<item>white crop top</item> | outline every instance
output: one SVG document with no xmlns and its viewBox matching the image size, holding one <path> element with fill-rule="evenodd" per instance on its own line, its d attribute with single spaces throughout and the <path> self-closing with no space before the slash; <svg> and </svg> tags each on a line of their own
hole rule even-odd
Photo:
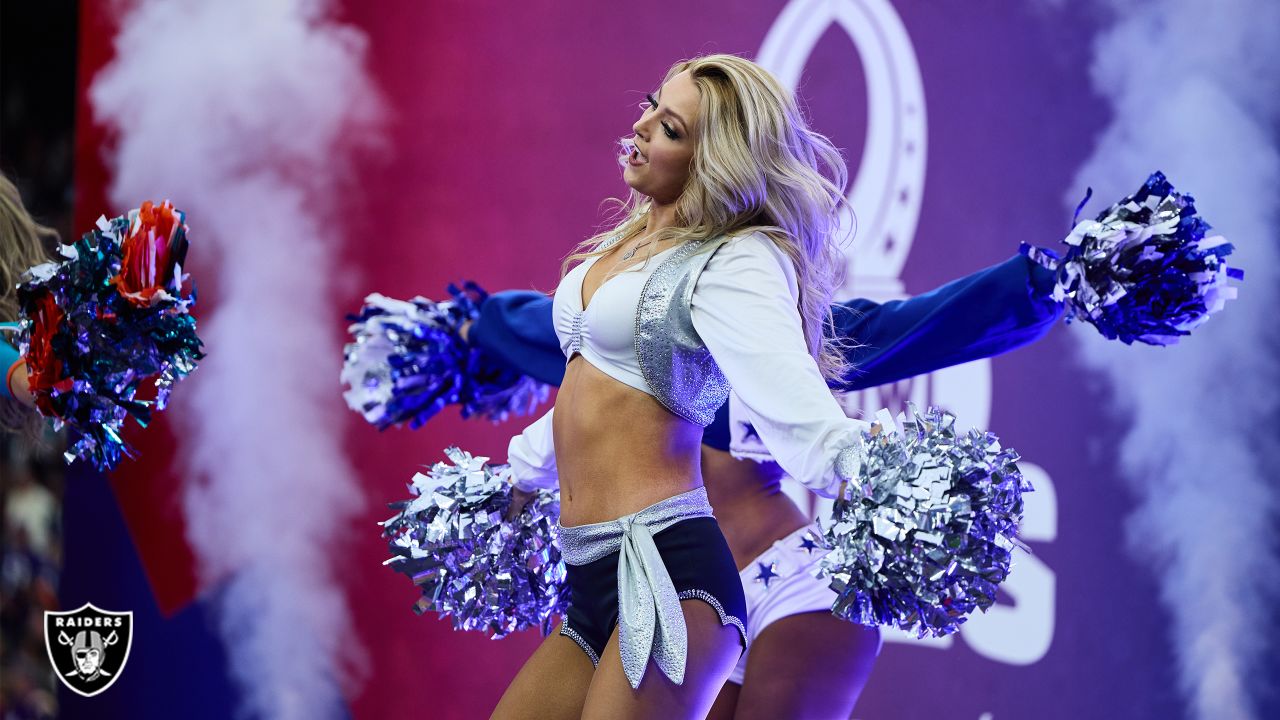
<svg viewBox="0 0 1280 720">
<path fill-rule="evenodd" d="M 599 286 L 584 310 L 582 301 L 584 280 L 591 267 L 598 261 L 599 256 L 587 259 L 568 272 L 560 283 L 553 298 L 553 318 L 556 333 L 567 362 L 577 353 L 593 366 L 618 381 L 648 394 L 653 394 L 641 372 L 635 352 L 635 321 L 639 297 L 649 276 L 678 245 L 674 246 L 614 273 Z"/>
<path fill-rule="evenodd" d="M 799 293 L 794 268 L 788 256 L 766 235 L 755 233 L 728 240 L 716 250 L 695 282 L 690 308 L 694 328 L 721 370 L 765 446 L 787 473 L 819 494 L 833 496 L 842 482 L 835 465 L 841 451 L 859 444 L 867 422 L 845 416 L 807 349 L 798 304 Z M 553 306 L 555 329 L 568 359 L 576 351 L 602 371 L 631 386 L 649 393 L 635 357 L 634 337 L 637 306 L 645 281 L 672 248 L 609 279 L 596 292 L 584 313 L 581 309 L 581 282 L 593 260 L 586 261 L 565 276 L 557 290 Z M 553 408 L 510 441 L 508 457 L 515 483 L 523 489 L 554 486 L 558 480 L 552 432 Z"/>
</svg>

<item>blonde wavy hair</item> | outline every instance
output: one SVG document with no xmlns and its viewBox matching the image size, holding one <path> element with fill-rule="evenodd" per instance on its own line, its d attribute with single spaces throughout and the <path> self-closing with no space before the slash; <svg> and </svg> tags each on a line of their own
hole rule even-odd
<svg viewBox="0 0 1280 720">
<path fill-rule="evenodd" d="M 674 239 L 679 244 L 708 238 L 733 237 L 761 231 L 790 257 L 798 276 L 800 313 L 808 348 L 828 382 L 838 382 L 851 370 L 841 351 L 842 341 L 823 332 L 832 321 L 831 300 L 843 279 L 845 262 L 834 241 L 848 177 L 847 166 L 838 149 L 826 137 L 810 129 L 792 94 L 771 74 L 753 62 L 734 55 L 714 54 L 678 62 L 668 70 L 664 82 L 687 70 L 700 92 L 699 112 L 691 135 L 697 140 L 687 183 L 676 204 L 676 224 L 655 234 L 653 244 Z M 574 263 L 608 252 L 599 245 L 617 234 L 627 239 L 644 230 L 652 201 L 633 190 L 626 200 L 615 200 L 621 218 L 614 226 L 580 243 L 561 265 L 562 278 Z"/>
<path fill-rule="evenodd" d="M 15 290 L 23 272 L 32 266 L 48 261 L 50 248 L 59 241 L 55 231 L 36 222 L 26 210 L 16 186 L 4 175 L 0 173 L 0 284 L 0 322 L 15 322 L 19 319 L 18 304 Z M 38 437 L 43 427 L 43 421 L 37 412 L 10 398 L 0 398 L 0 432 L 18 433 L 32 440 Z"/>
</svg>

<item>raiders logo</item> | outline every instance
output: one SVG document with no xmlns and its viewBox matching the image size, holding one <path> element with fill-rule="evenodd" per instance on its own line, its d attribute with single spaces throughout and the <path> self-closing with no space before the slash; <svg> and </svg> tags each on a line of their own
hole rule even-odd
<svg viewBox="0 0 1280 720">
<path fill-rule="evenodd" d="M 77 610 L 66 612 L 45 612 L 44 623 L 46 648 L 56 674 L 69 689 L 86 697 L 92 697 L 104 691 L 116 681 L 123 670 L 131 648 L 133 612 L 107 612 L 87 603 Z"/>
</svg>

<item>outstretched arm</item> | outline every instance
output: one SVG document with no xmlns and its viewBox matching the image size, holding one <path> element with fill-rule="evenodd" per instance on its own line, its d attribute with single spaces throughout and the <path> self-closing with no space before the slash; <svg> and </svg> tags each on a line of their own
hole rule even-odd
<svg viewBox="0 0 1280 720">
<path fill-rule="evenodd" d="M 482 303 L 479 316 L 470 326 L 467 333 L 468 341 L 485 352 L 541 382 L 558 386 L 563 378 L 566 361 L 561 349 L 554 329 L 551 298 L 537 291 L 513 291 L 494 293 Z"/>
<path fill-rule="evenodd" d="M 854 368 L 844 391 L 868 388 L 1007 352 L 1042 338 L 1062 314 L 1062 305 L 1051 299 L 1054 274 L 1019 254 L 1008 260 L 953 281 L 927 293 L 911 298 L 880 303 L 858 298 L 833 307 L 836 334 L 856 345 L 845 353 Z"/>
<path fill-rule="evenodd" d="M 730 240 L 716 250 L 698 279 L 692 295 L 691 309 L 694 328 L 713 356 L 765 446 L 788 474 L 819 494 L 834 497 L 843 481 L 851 479 L 858 469 L 863 432 L 871 427 L 867 422 L 847 417 L 834 397 L 808 349 L 797 304 L 799 290 L 791 260 L 766 235 L 755 233 Z"/>
<path fill-rule="evenodd" d="M 1062 315 L 1062 305 L 1051 299 L 1053 274 L 1020 254 L 913 298 L 879 303 L 859 298 L 833 306 L 834 332 L 851 343 L 845 354 L 855 369 L 843 389 L 854 390 L 877 386 L 1012 350 L 1040 339 Z M 469 339 L 476 346 L 541 382 L 558 385 L 563 376 L 565 362 L 553 327 L 551 298 L 534 291 L 503 291 L 490 296 L 481 307 L 480 317 L 470 326 Z"/>
<path fill-rule="evenodd" d="M 860 298 L 833 306 L 834 331 L 849 344 L 844 353 L 853 369 L 840 389 L 848 392 L 878 386 L 1017 349 L 1044 336 L 1061 315 L 1064 307 L 1051 298 L 1054 282 L 1053 273 L 1019 254 L 1005 261 L 953 281 L 927 293 L 907 299 L 878 303 Z M 735 457 L 765 460 L 772 458 L 740 403 L 728 402 L 704 436 L 704 442 L 718 449 L 730 451 Z"/>
</svg>

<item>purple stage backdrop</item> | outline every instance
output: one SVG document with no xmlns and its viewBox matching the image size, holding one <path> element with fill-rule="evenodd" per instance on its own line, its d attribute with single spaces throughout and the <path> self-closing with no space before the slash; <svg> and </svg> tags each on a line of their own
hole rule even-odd
<svg viewBox="0 0 1280 720">
<path fill-rule="evenodd" d="M 343 189 L 343 257 L 331 306 L 314 310 L 333 317 L 334 343 L 341 318 L 367 293 L 439 296 L 447 283 L 465 276 L 489 288 L 553 288 L 565 252 L 599 227 L 602 199 L 625 192 L 614 156 L 616 139 L 629 133 L 639 103 L 677 59 L 712 51 L 753 56 L 796 90 L 816 126 L 847 152 L 859 231 L 848 249 L 850 280 L 842 294 L 883 300 L 914 295 L 1014 255 L 1020 242 L 1054 245 L 1071 229 L 1070 198 L 1084 195 L 1076 178 L 1111 119 L 1111 106 L 1093 91 L 1088 71 L 1103 18 L 1061 3 L 820 0 L 691 3 L 682 6 L 569 0 L 516 3 L 385 1 L 345 4 L 338 17 L 368 37 L 366 66 L 384 98 L 378 150 L 361 155 Z M 1024 470 L 1035 484 L 1023 533 L 1034 554 L 1020 554 L 999 605 L 951 638 L 921 642 L 891 633 L 855 717 L 985 719 L 1176 718 L 1184 715 L 1169 619 L 1156 585 L 1164 561 L 1134 552 L 1124 524 L 1136 501 L 1118 466 L 1123 424 L 1109 411 L 1111 388 L 1077 358 L 1092 327 L 1060 326 L 1031 348 L 846 398 L 849 409 L 900 408 L 906 400 L 949 407 L 964 424 L 990 428 L 1025 457 Z M 356 718 L 485 716 L 538 639 L 532 634 L 496 642 L 449 631 L 445 622 L 411 613 L 414 589 L 379 563 L 387 556 L 373 523 L 388 516 L 381 503 L 400 498 L 411 475 L 452 443 L 501 459 L 518 420 L 500 428 L 460 421 L 452 410 L 420 431 L 375 432 L 343 408 L 336 387 L 325 411 L 343 416 L 346 448 L 367 506 L 331 557 L 351 612 L 366 672 L 343 685 Z M 1138 187 L 1153 164 L 1097 198 L 1090 212 Z M 197 256 L 192 271 L 217 280 L 212 260 Z M 219 296 L 201 288 L 206 313 L 217 313 Z M 816 512 L 822 508 L 798 490 L 795 496 Z"/>
</svg>

